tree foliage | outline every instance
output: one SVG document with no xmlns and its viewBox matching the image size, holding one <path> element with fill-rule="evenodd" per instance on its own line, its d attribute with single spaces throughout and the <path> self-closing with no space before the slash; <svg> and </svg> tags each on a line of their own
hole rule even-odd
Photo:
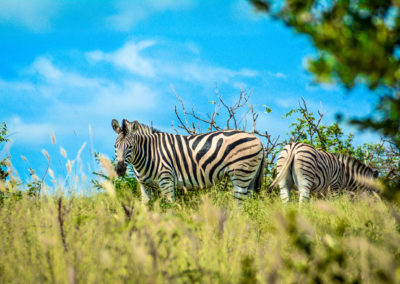
<svg viewBox="0 0 400 284">
<path fill-rule="evenodd" d="M 9 157 L 7 157 L 2 160 L 0 160 L 0 180 L 5 180 L 7 177 L 8 176 L 7 167 Z M 6 142 L 8 141 L 7 130 L 7 125 L 4 121 L 0 126 L 0 146 Z"/>
<path fill-rule="evenodd" d="M 398 52 L 400 35 L 400 18 L 398 17 L 400 2 L 396 1 L 354 0 L 319 1 L 315 0 L 288 0 L 284 1 L 258 0 L 250 0 L 256 7 L 266 12 L 275 19 L 282 21 L 287 25 L 294 28 L 298 32 L 308 35 L 318 49 L 318 55 L 309 60 L 308 70 L 315 74 L 318 81 L 327 82 L 336 82 L 343 83 L 346 87 L 351 88 L 359 81 L 364 81 L 372 90 L 381 85 L 388 86 L 396 86 L 400 77 L 400 60 Z"/>
<path fill-rule="evenodd" d="M 364 128 L 375 129 L 391 139 L 400 150 L 400 96 L 399 92 L 400 66 L 400 32 L 399 1 L 351 0 L 322 1 L 312 0 L 288 0 L 284 1 L 262 0 L 249 0 L 256 8 L 267 13 L 275 20 L 281 21 L 298 32 L 309 36 L 315 46 L 318 50 L 318 54 L 308 60 L 308 71 L 315 75 L 316 82 L 340 83 L 350 90 L 358 83 L 364 83 L 372 90 L 378 90 L 381 100 L 377 107 L 378 115 L 362 119 L 356 119 L 352 121 Z"/>
</svg>

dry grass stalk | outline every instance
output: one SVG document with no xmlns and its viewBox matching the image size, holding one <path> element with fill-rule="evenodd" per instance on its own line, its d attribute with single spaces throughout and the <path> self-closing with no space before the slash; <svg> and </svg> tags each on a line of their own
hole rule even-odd
<svg viewBox="0 0 400 284">
<path fill-rule="evenodd" d="M 81 154 L 86 145 L 86 143 L 85 141 L 78 151 L 77 157 L 76 160 L 79 161 L 80 161 Z"/>
<path fill-rule="evenodd" d="M 114 167 L 110 160 L 106 157 L 102 155 L 101 154 L 98 158 L 99 161 L 101 166 L 104 170 L 108 177 L 112 180 L 114 180 L 117 176 L 117 175 L 115 171 Z"/>
</svg>

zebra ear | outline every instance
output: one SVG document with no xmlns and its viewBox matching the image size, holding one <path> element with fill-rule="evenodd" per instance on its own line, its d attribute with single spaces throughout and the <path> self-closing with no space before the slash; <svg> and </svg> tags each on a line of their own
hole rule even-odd
<svg viewBox="0 0 400 284">
<path fill-rule="evenodd" d="M 374 178 L 378 178 L 379 177 L 379 173 L 376 169 L 374 172 L 373 170 L 373 176 Z"/>
<path fill-rule="evenodd" d="M 122 130 L 125 135 L 130 132 L 131 128 L 130 126 L 130 122 L 126 119 L 123 119 L 122 124 Z"/>
<path fill-rule="evenodd" d="M 139 123 L 136 119 L 135 121 L 131 123 L 131 129 L 132 131 L 136 131 L 139 127 Z"/>
<path fill-rule="evenodd" d="M 121 132 L 121 128 L 117 120 L 115 119 L 113 119 L 112 122 L 112 127 L 114 131 L 118 134 Z"/>
</svg>

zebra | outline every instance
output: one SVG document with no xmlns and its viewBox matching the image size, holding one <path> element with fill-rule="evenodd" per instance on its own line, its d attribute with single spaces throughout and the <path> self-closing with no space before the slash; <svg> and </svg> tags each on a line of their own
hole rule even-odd
<svg viewBox="0 0 400 284">
<path fill-rule="evenodd" d="M 278 183 L 280 188 L 280 196 L 283 202 L 288 202 L 291 188 L 296 185 L 300 193 L 299 201 L 302 202 L 309 199 L 310 191 L 317 193 L 326 193 L 330 191 L 337 194 L 341 191 L 348 191 L 353 192 L 358 190 L 365 191 L 375 191 L 376 179 L 379 173 L 375 171 L 355 158 L 342 154 L 331 154 L 327 152 L 315 149 L 313 146 L 303 143 L 298 142 L 286 145 L 280 153 L 277 162 L 277 170 L 278 174 L 274 182 L 271 184 L 270 189 L 274 188 Z"/>
<path fill-rule="evenodd" d="M 143 201 L 149 202 L 151 189 L 159 188 L 162 196 L 173 202 L 175 198 L 175 189 L 198 189 L 209 188 L 225 176 L 229 177 L 233 185 L 235 198 L 240 201 L 244 200 L 256 190 L 260 188 L 263 180 L 264 168 L 264 149 L 260 140 L 252 134 L 236 130 L 226 130 L 186 136 L 161 132 L 153 128 L 135 121 L 133 122 L 123 119 L 121 127 L 116 119 L 112 119 L 112 128 L 118 135 L 115 142 L 116 170 L 118 176 L 122 176 L 126 173 L 127 165 L 132 164 L 134 172 L 139 182 Z"/>
</svg>

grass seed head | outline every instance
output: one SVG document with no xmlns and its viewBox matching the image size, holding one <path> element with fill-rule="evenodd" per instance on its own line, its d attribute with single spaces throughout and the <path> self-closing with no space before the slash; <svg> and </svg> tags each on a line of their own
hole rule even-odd
<svg viewBox="0 0 400 284">
<path fill-rule="evenodd" d="M 110 160 L 106 157 L 102 155 L 101 154 L 98 158 L 102 168 L 103 168 L 107 175 L 110 179 L 114 179 L 118 176 L 117 175 L 115 171 L 114 167 Z"/>
<path fill-rule="evenodd" d="M 116 197 L 115 196 L 116 191 L 114 186 L 112 182 L 108 180 L 106 180 L 102 183 L 103 187 L 107 193 L 108 194 L 112 197 Z"/>
<path fill-rule="evenodd" d="M 50 157 L 48 153 L 45 149 L 41 149 L 43 150 L 41 151 L 48 161 L 50 162 Z"/>
<path fill-rule="evenodd" d="M 54 173 L 52 169 L 50 167 L 48 170 L 49 175 L 52 179 L 56 178 L 54 176 Z"/>
<path fill-rule="evenodd" d="M 62 147 L 60 145 L 60 154 L 65 158 L 67 158 L 67 154 L 66 150 Z"/>
<path fill-rule="evenodd" d="M 66 166 L 68 174 L 70 173 L 72 168 L 71 163 L 71 162 L 69 159 L 66 164 Z"/>
<path fill-rule="evenodd" d="M 315 202 L 315 207 L 319 210 L 329 215 L 337 215 L 338 213 L 336 209 L 331 206 L 331 204 L 329 204 L 329 202 L 321 200 L 319 200 Z"/>
<path fill-rule="evenodd" d="M 56 140 L 55 136 L 53 132 L 51 132 L 50 136 L 51 134 L 51 141 L 54 146 L 56 144 Z"/>
</svg>

